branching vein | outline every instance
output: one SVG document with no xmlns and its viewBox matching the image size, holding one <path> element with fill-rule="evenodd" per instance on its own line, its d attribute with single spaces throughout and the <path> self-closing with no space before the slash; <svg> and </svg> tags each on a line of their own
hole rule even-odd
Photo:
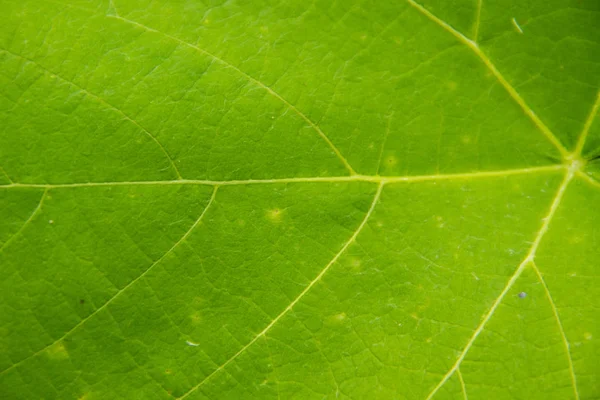
<svg viewBox="0 0 600 400">
<path fill-rule="evenodd" d="M 596 180 L 584 172 L 580 171 L 578 171 L 577 176 L 583 179 L 589 184 L 598 188 L 600 188 L 600 182 Z"/>
<path fill-rule="evenodd" d="M 537 276 L 545 291 L 548 300 L 551 306 L 561 337 L 566 353 L 570 376 L 575 398 L 575 400 L 579 400 L 580 396 L 577 387 L 577 381 L 574 369 L 573 362 L 570 350 L 570 345 L 567 339 L 562 322 L 559 315 L 558 310 L 551 295 L 547 285 L 542 275 L 535 262 L 532 262 L 531 264 Z"/>
<path fill-rule="evenodd" d="M 581 155 L 588 135 L 592 125 L 600 107 L 600 89 L 597 94 L 596 100 L 585 123 L 582 131 L 580 135 L 574 152 L 577 156 Z"/>
<path fill-rule="evenodd" d="M 55 76 L 70 85 L 94 99 L 105 106 L 119 113 L 123 118 L 137 127 L 154 142 L 158 145 L 164 155 L 165 155 L 178 179 L 182 179 L 182 178 L 172 158 L 163 145 L 159 142 L 157 138 L 146 129 L 120 109 L 98 96 L 94 94 L 70 80 L 61 76 L 55 72 L 49 70 L 34 60 L 28 58 L 5 49 L 0 49 L 0 51 L 3 51 L 16 57 L 31 63 L 43 71 L 51 76 Z"/>
<path fill-rule="evenodd" d="M 467 392 L 466 389 L 466 385 L 465 383 L 461 372 L 458 368 L 456 372 L 461 386 L 461 390 L 463 395 L 464 400 L 468 400 Z"/>
<path fill-rule="evenodd" d="M 481 15 L 482 5 L 483 0 L 477 0 L 476 15 L 476 20 L 474 26 L 473 40 L 476 44 L 477 43 L 479 34 L 480 22 Z"/>
<path fill-rule="evenodd" d="M 424 7 L 413 0 L 407 0 L 409 4 L 415 8 L 429 19 L 437 24 L 445 30 L 450 33 L 472 50 L 483 62 L 486 66 L 508 93 L 550 142 L 554 145 L 564 158 L 567 158 L 568 152 L 559 140 L 527 104 L 523 98 L 518 93 L 514 87 L 508 82 L 483 51 L 479 47 L 476 42 L 468 38 L 444 21 L 439 18 Z"/>
<path fill-rule="evenodd" d="M 201 381 L 178 399 L 183 399 L 187 397 L 228 365 L 243 353 L 259 339 L 267 334 L 272 327 L 292 309 L 322 278 L 327 272 L 337 261 L 346 250 L 356 239 L 368 221 L 374 210 L 380 198 L 381 193 L 384 186 L 384 182 L 380 182 L 369 209 L 356 230 L 338 252 L 331 260 L 294 300 L 278 315 L 260 332 L 250 341 L 224 363 L 218 367 Z"/>
<path fill-rule="evenodd" d="M 568 185 L 573 178 L 579 165 L 578 163 L 574 163 L 566 173 L 564 178 L 558 189 L 547 214 L 543 219 L 543 223 L 534 240 L 527 254 L 508 281 L 504 288 L 494 302 L 477 327 L 453 365 L 448 371 L 437 385 L 433 389 L 426 398 L 428 400 L 432 399 L 437 392 L 450 378 L 455 373 L 466 356 L 468 352 L 509 291 L 527 266 L 533 262 L 538 248 L 542 239 L 548 230 L 551 222 L 560 204 Z"/>
<path fill-rule="evenodd" d="M 0 167 L 0 173 L 2 173 L 7 179 L 11 184 L 14 183 L 14 182 L 2 167 Z"/>
<path fill-rule="evenodd" d="M 152 28 L 135 21 L 116 15 L 109 15 L 106 17 L 117 19 L 126 23 L 134 25 L 148 31 L 160 34 L 170 39 L 195 50 L 211 58 L 221 64 L 235 71 L 251 82 L 267 91 L 271 95 L 279 100 L 300 117 L 315 130 L 318 134 L 327 144 L 351 175 L 355 175 L 356 173 L 349 163 L 339 150 L 316 123 L 315 123 L 296 107 L 271 88 L 262 82 L 248 74 L 229 62 L 198 46 L 161 31 Z"/>
<path fill-rule="evenodd" d="M 38 204 L 27 219 L 19 229 L 8 239 L 0 246 L 0 252 L 4 250 L 4 248 L 8 246 L 14 239 L 20 235 L 31 222 L 35 217 L 41 209 L 46 196 L 49 189 L 47 187 L 43 192 Z"/>
<path fill-rule="evenodd" d="M 13 369 L 28 360 L 42 353 L 67 337 L 113 302 L 128 289 L 145 276 L 158 264 L 169 255 L 169 254 L 189 237 L 193 230 L 197 227 L 212 204 L 217 194 L 218 187 L 216 185 L 206 206 L 195 221 L 179 240 L 160 257 L 150 265 L 147 269 L 121 289 L 119 290 L 101 306 L 84 318 L 77 324 L 62 336 L 43 348 L 5 369 L 0 374 L 3 374 Z"/>
</svg>

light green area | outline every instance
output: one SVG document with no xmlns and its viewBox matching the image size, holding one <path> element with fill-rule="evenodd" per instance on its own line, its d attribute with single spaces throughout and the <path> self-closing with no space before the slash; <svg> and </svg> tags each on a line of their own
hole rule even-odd
<svg viewBox="0 0 600 400">
<path fill-rule="evenodd" d="M 597 399 L 600 395 L 600 206 L 600 4 L 595 0 L 552 1 L 416 0 L 365 2 L 298 1 L 0 0 L 0 360 L 0 399 Z"/>
</svg>

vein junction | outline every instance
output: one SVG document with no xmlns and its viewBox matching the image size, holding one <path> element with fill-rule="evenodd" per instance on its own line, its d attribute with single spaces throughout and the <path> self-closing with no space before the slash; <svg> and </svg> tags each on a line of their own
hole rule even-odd
<svg viewBox="0 0 600 400">
<path fill-rule="evenodd" d="M 9 368 L 10 369 L 39 354 L 60 341 L 104 308 L 124 291 L 140 279 L 155 265 L 188 237 L 191 232 L 200 221 L 212 203 L 220 186 L 287 183 L 348 182 L 359 181 L 377 183 L 377 189 L 369 209 L 355 231 L 331 260 L 291 303 L 249 342 L 179 398 L 186 398 L 214 376 L 225 368 L 261 338 L 266 336 L 275 324 L 292 311 L 294 307 L 323 277 L 344 253 L 356 240 L 368 222 L 379 201 L 383 189 L 386 184 L 440 180 L 452 180 L 499 177 L 522 174 L 532 174 L 559 171 L 564 172 L 564 178 L 558 189 L 529 250 L 471 336 L 455 362 L 426 398 L 432 399 L 442 386 L 456 373 L 459 377 L 463 392 L 466 399 L 466 390 L 460 367 L 467 354 L 507 294 L 527 267 L 533 268 L 544 287 L 560 330 L 567 353 L 575 398 L 579 398 L 573 365 L 569 351 L 569 344 L 549 289 L 544 283 L 542 274 L 535 264 L 535 257 L 540 244 L 548 230 L 569 185 L 576 175 L 587 177 L 582 171 L 581 153 L 590 127 L 600 106 L 600 95 L 599 95 L 573 153 L 568 153 L 556 137 L 535 114 L 495 67 L 474 41 L 469 39 L 441 20 L 413 0 L 406 0 L 415 8 L 470 47 L 482 60 L 514 99 L 548 139 L 559 149 L 565 160 L 563 164 L 528 168 L 495 171 L 449 174 L 406 176 L 386 176 L 356 175 L 338 151 L 336 153 L 351 172 L 351 176 L 232 180 L 227 181 L 209 180 L 184 180 L 121 182 L 93 182 L 71 183 L 11 183 L 0 187 L 7 188 L 45 188 L 38 206 L 31 215 L 26 224 L 35 217 L 41 207 L 48 190 L 82 187 L 133 185 L 183 185 L 187 184 L 210 185 L 215 187 L 212 197 L 196 221 L 184 235 L 169 251 L 98 309 L 81 321 L 68 332 L 56 341 Z M 312 121 L 272 90 L 253 78 L 249 78 L 286 104 L 309 123 L 335 151 L 335 147 Z M 120 17 L 114 17 L 140 26 L 148 30 L 152 29 Z M 479 28 L 478 21 L 475 36 Z M 182 41 L 172 36 L 173 40 Z M 227 64 L 245 75 L 235 67 Z M 188 43 L 182 42 L 190 46 L 196 47 Z"/>
<path fill-rule="evenodd" d="M 543 224 L 536 235 L 532 244 L 527 254 L 508 281 L 504 288 L 496 299 L 475 330 L 472 336 L 468 339 L 467 343 L 458 357 L 456 361 L 440 381 L 429 394 L 425 399 L 430 400 L 458 369 L 477 338 L 483 330 L 506 295 L 521 275 L 525 268 L 534 263 L 534 260 L 541 241 L 548 230 L 551 222 L 558 208 L 568 186 L 571 181 L 580 167 L 579 162 L 573 162 L 566 172 L 563 180 L 557 191 L 547 214 L 543 219 Z M 573 378 L 575 373 L 572 373 Z"/>
</svg>

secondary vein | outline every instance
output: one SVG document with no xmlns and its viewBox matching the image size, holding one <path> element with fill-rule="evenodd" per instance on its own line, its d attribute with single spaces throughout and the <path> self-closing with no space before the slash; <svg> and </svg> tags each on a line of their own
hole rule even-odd
<svg viewBox="0 0 600 400">
<path fill-rule="evenodd" d="M 355 231 L 338 252 L 320 272 L 290 304 L 279 314 L 260 332 L 249 342 L 233 355 L 225 362 L 214 370 L 195 386 L 190 389 L 183 395 L 177 400 L 186 398 L 206 382 L 222 370 L 255 343 L 258 339 L 262 337 L 283 317 L 320 281 L 327 272 L 336 262 L 346 250 L 356 239 L 368 221 L 380 198 L 381 193 L 384 186 L 384 182 L 380 182 L 369 209 L 361 222 Z"/>
<path fill-rule="evenodd" d="M 26 361 L 42 353 L 56 344 L 60 342 L 85 323 L 104 309 L 128 289 L 145 276 L 158 264 L 177 247 L 183 242 L 185 241 L 200 222 L 214 201 L 219 186 L 215 186 L 209 201 L 195 221 L 179 240 L 168 249 L 163 255 L 150 265 L 147 269 L 121 289 L 120 289 L 102 305 L 74 326 L 62 336 L 39 350 L 0 372 L 1 375 L 13 369 L 22 364 Z"/>
<path fill-rule="evenodd" d="M 575 398 L 575 400 L 579 400 L 580 396 L 577 387 L 577 381 L 574 369 L 573 361 L 571 356 L 570 347 L 565 331 L 556 306 L 546 283 L 541 272 L 534 261 L 531 264 L 546 294 L 546 296 L 549 302 L 560 333 L 563 344 L 565 348 L 569 370 L 571 380 Z"/>
<path fill-rule="evenodd" d="M 581 155 L 588 135 L 600 107 L 600 89 L 597 94 L 595 102 L 592 107 L 589 115 L 584 124 L 584 126 L 578 140 L 574 153 L 578 157 Z"/>
<path fill-rule="evenodd" d="M 8 246 L 19 234 L 24 231 L 24 230 L 35 217 L 41 209 L 44 201 L 47 195 L 48 189 L 47 187 L 43 192 L 38 204 L 27 219 L 19 229 L 8 239 L 0 246 L 0 252 L 4 250 L 4 248 Z"/>
<path fill-rule="evenodd" d="M 91 92 L 87 89 L 64 77 L 55 72 L 48 69 L 36 61 L 21 55 L 12 52 L 6 49 L 0 49 L 8 54 L 26 61 L 34 65 L 45 73 L 56 77 L 77 89 L 98 102 L 120 114 L 124 119 L 133 124 L 138 128 L 156 144 L 169 161 L 170 165 L 178 179 L 183 179 L 173 159 L 159 140 L 145 128 L 119 108 L 111 104 L 99 96 Z"/>
<path fill-rule="evenodd" d="M 447 23 L 413 0 L 407 0 L 409 4 L 438 25 L 451 34 L 468 47 L 477 55 L 513 99 L 538 128 L 542 133 L 556 148 L 565 159 L 570 154 L 559 140 L 527 104 L 512 85 L 508 82 L 483 51 L 481 50 L 476 42 L 468 38 Z"/>
<path fill-rule="evenodd" d="M 107 15 L 107 17 L 116 19 L 141 28 L 148 31 L 160 34 L 170 39 L 195 50 L 211 58 L 221 64 L 232 69 L 253 83 L 267 91 L 271 95 L 279 100 L 311 126 L 327 144 L 351 175 L 356 175 L 355 171 L 340 151 L 320 128 L 320 127 L 296 107 L 274 90 L 259 80 L 251 76 L 234 65 L 210 52 L 198 46 L 166 33 L 129 19 L 116 15 Z"/>
<path fill-rule="evenodd" d="M 438 391 L 450 378 L 457 370 L 472 346 L 501 303 L 508 292 L 528 265 L 534 262 L 535 255 L 542 239 L 548 230 L 551 222 L 559 206 L 567 188 L 579 167 L 579 163 L 574 163 L 566 172 L 563 180 L 560 185 L 552 202 L 548 214 L 542 219 L 543 223 L 537 234 L 527 254 L 508 281 L 504 288 L 494 302 L 477 327 L 460 354 L 456 361 L 436 386 L 432 390 L 426 398 L 426 400 L 431 400 Z"/>
</svg>

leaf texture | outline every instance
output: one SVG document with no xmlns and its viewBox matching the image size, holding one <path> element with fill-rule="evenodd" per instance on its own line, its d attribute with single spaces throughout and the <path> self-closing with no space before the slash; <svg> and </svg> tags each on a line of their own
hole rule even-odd
<svg viewBox="0 0 600 400">
<path fill-rule="evenodd" d="M 600 222 L 600 4 L 595 0 L 556 1 L 410 0 L 373 2 L 290 1 L 0 0 L 0 91 L 0 398 L 15 399 L 597 399 L 600 395 L 600 275 L 598 271 Z"/>
</svg>

